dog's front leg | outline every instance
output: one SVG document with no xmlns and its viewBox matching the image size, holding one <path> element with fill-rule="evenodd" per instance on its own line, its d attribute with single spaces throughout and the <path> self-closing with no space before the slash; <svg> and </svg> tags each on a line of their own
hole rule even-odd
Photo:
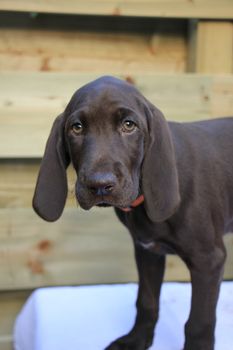
<svg viewBox="0 0 233 350">
<path fill-rule="evenodd" d="M 165 265 L 165 255 L 157 255 L 150 252 L 138 245 L 135 245 L 135 254 L 139 278 L 139 286 L 136 307 L 137 305 L 137 313 L 135 323 L 131 331 L 126 335 L 118 339 L 108 346 L 105 350 L 144 350 L 149 348 L 153 341 L 154 330 L 155 324 L 158 318 L 160 289 L 163 278 Z"/>
<path fill-rule="evenodd" d="M 190 315 L 185 327 L 185 343 L 184 350 L 214 350 L 214 335 L 216 320 L 216 308 L 223 271 L 223 269 L 225 258 L 225 250 L 216 249 L 216 251 L 206 255 L 204 258 L 200 256 L 194 260 L 190 269 L 192 288 L 192 298 Z"/>
</svg>

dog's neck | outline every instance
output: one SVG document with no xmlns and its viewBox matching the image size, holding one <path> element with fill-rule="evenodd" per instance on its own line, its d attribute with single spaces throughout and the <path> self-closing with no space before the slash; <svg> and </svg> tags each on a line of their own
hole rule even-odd
<svg viewBox="0 0 233 350">
<path fill-rule="evenodd" d="M 139 205 L 144 202 L 144 196 L 142 195 L 140 195 L 136 200 L 132 202 L 130 206 L 125 208 L 120 208 L 121 210 L 125 212 L 129 212 Z"/>
</svg>

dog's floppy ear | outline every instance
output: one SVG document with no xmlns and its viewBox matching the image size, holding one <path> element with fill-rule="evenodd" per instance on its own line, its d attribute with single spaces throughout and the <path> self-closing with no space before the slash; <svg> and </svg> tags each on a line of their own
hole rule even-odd
<svg viewBox="0 0 233 350">
<path fill-rule="evenodd" d="M 146 112 L 148 124 L 148 135 L 144 159 L 142 169 L 142 187 L 145 199 L 145 205 L 146 211 L 150 219 L 155 222 L 160 222 L 165 220 L 173 214 L 178 206 L 180 201 L 180 197 L 178 179 L 178 175 L 175 156 L 173 143 L 168 124 L 160 110 L 148 103 L 146 108 Z"/>
<path fill-rule="evenodd" d="M 68 190 L 67 182 L 66 169 L 69 164 L 69 157 L 65 149 L 64 134 L 64 118 L 62 113 L 56 119 L 52 127 L 46 146 L 44 155 L 41 164 L 33 199 L 33 207 L 37 214 L 45 220 L 48 221 L 56 221 L 61 215 L 65 205 Z"/>
</svg>

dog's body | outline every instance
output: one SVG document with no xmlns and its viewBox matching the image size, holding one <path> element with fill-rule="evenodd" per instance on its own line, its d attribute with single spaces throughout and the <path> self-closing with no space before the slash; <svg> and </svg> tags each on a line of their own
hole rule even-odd
<svg viewBox="0 0 233 350">
<path fill-rule="evenodd" d="M 154 328 L 158 315 L 160 290 L 164 272 L 166 253 L 178 254 L 189 268 L 192 282 L 192 299 L 190 315 L 185 327 L 185 350 L 214 350 L 215 312 L 226 253 L 222 237 L 224 233 L 233 230 L 233 118 L 226 118 L 190 123 L 167 123 L 160 111 L 148 102 L 133 86 L 114 78 L 107 77 L 98 79 L 79 90 L 72 98 L 65 111 L 55 122 L 50 135 L 41 167 L 34 198 L 34 207 L 40 216 L 49 221 L 54 221 L 62 214 L 67 193 L 66 168 L 71 160 L 78 175 L 76 192 L 79 203 L 85 209 L 90 209 L 93 205 L 114 207 L 120 220 L 129 230 L 133 238 L 136 260 L 139 276 L 139 287 L 137 303 L 137 315 L 134 327 L 130 333 L 114 342 L 107 348 L 111 350 L 145 350 L 152 344 Z M 128 208 L 138 197 L 144 195 L 144 202 L 129 211 Z"/>
</svg>

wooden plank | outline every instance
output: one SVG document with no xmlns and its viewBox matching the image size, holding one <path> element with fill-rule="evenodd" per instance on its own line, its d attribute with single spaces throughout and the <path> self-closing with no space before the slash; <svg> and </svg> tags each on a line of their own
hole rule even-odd
<svg viewBox="0 0 233 350">
<path fill-rule="evenodd" d="M 197 43 L 197 36 L 198 20 L 196 19 L 190 19 L 188 22 L 188 45 L 187 64 L 187 72 L 196 72 L 196 63 Z"/>
<path fill-rule="evenodd" d="M 97 33 L 87 32 L 80 30 L 59 30 L 43 29 L 39 30 L 33 29 L 6 29 L 0 28 L 0 71 L 16 71 L 20 70 L 27 71 L 66 71 L 64 72 L 74 71 L 77 73 L 86 72 L 103 75 L 105 71 L 111 71 L 111 74 L 117 74 L 121 72 L 126 75 L 141 71 L 143 66 L 143 71 L 148 71 L 172 73 L 175 72 L 184 72 L 186 64 L 186 42 L 185 33 L 174 25 L 174 29 L 167 32 L 165 27 L 162 32 L 157 32 L 151 39 L 151 34 L 141 34 L 137 33 L 126 34 L 117 32 L 107 33 L 101 32 Z"/>
<path fill-rule="evenodd" d="M 0 162 L 0 197 L 4 197 L 0 204 L 0 289 L 4 290 L 32 288 L 47 285 L 80 284 L 109 283 L 136 281 L 137 277 L 134 260 L 132 242 L 129 234 L 117 219 L 112 209 L 99 209 L 95 208 L 90 211 L 84 211 L 79 208 L 75 208 L 75 201 L 71 192 L 62 218 L 57 222 L 52 224 L 43 221 L 31 210 L 31 202 L 39 163 L 4 163 Z M 165 280 L 189 280 L 189 273 L 181 260 L 174 256 L 168 256 Z M 225 278 L 233 278 L 233 237 L 227 236 L 228 261 L 226 267 Z M 74 182 L 75 175 L 70 173 L 69 177 Z"/>
<path fill-rule="evenodd" d="M 221 115 L 229 116 L 233 116 L 233 106 L 232 99 L 233 95 L 232 86 L 230 80 L 230 79 L 223 80 L 219 80 L 217 76 L 213 79 L 212 93 L 212 97 L 213 97 L 211 104 L 212 114 L 214 116 L 223 116 Z M 208 99 L 208 95 L 206 95 L 207 97 Z"/>
<path fill-rule="evenodd" d="M 77 208 L 73 193 L 75 175 L 69 171 L 70 190 L 65 212 L 62 219 L 52 225 L 42 220 L 34 213 L 31 207 L 31 202 L 39 166 L 39 162 L 31 162 L 24 163 L 14 162 L 0 162 L 0 169 L 0 224 L 0 289 L 34 288 L 43 285 L 98 283 L 116 282 L 120 281 L 125 282 L 133 276 L 136 280 L 136 274 L 133 262 L 133 255 L 130 237 L 118 220 L 112 210 L 94 210 L 89 213 Z"/>
<path fill-rule="evenodd" d="M 94 210 L 87 212 L 71 208 L 67 208 L 61 219 L 52 225 L 37 218 L 31 209 L 16 209 L 0 209 L 1 225 L 1 232 L 8 232 L 8 237 L 0 239 L 0 281 L 1 289 L 22 289 L 48 285 L 81 284 L 125 282 L 136 279 L 136 275 L 130 238 L 113 214 L 111 210 Z"/>
<path fill-rule="evenodd" d="M 0 311 L 1 309 L 0 316 L 0 350 L 13 350 L 13 331 L 15 319 L 26 300 L 29 296 L 30 292 L 28 291 L 22 291 L 12 292 L 9 291 L 5 292 L 0 292 Z"/>
<path fill-rule="evenodd" d="M 8 337 L 8 336 L 6 337 L 2 337 L 2 339 L 0 339 L 1 350 L 12 350 L 13 342 L 12 336 Z"/>
<path fill-rule="evenodd" d="M 60 222 L 50 224 L 42 221 L 29 209 L 0 209 L 1 225 L 1 231 L 8 230 L 8 238 L 0 239 L 0 284 L 2 290 L 25 289 L 48 285 L 63 285 L 113 283 L 119 283 L 133 281 L 137 281 L 137 276 L 133 254 L 133 249 L 130 236 L 114 216 L 111 209 L 101 210 L 94 209 L 89 212 L 70 208 L 66 209 Z M 182 281 L 189 280 L 189 273 L 183 262 L 177 256 L 168 256 L 165 280 L 175 280 Z M 225 278 L 232 279 L 233 275 L 232 263 L 233 257 L 233 236 L 228 236 L 227 246 L 228 254 L 228 259 L 226 266 Z"/>
<path fill-rule="evenodd" d="M 202 21 L 201 21 L 200 20 L 197 27 L 196 60 L 196 71 L 199 73 L 233 73 L 233 23 L 231 22 Z"/>
<path fill-rule="evenodd" d="M 27 161 L 0 162 L 0 208 L 30 208 L 32 203 L 33 190 L 34 190 L 39 169 L 39 161 L 32 161 L 26 162 Z M 76 176 L 71 166 L 70 166 L 68 170 L 68 180 L 69 184 L 68 197 L 66 205 L 68 207 L 76 207 L 75 191 L 74 190 L 75 186 Z M 6 236 L 9 234 L 5 231 Z"/>
<path fill-rule="evenodd" d="M 225 266 L 224 277 L 225 279 L 229 280 L 233 280 L 233 236 L 232 234 L 230 235 L 226 235 L 224 238 L 224 242 L 226 247 L 227 253 L 227 258 Z"/>
<path fill-rule="evenodd" d="M 80 14 L 111 15 L 138 16 L 143 16 L 189 18 L 217 18 L 221 19 L 228 18 L 228 19 L 233 18 L 233 8 L 231 0 L 221 0 L 221 3 L 217 0 L 168 0 L 164 1 L 160 0 L 148 0 L 144 1 L 140 0 L 122 0 L 118 1 L 114 0 L 92 0 L 87 2 L 68 0 L 39 0 L 35 1 L 31 0 L 25 0 L 21 1 L 13 0 L 0 0 L 0 10 L 17 11 L 42 12 L 55 13 Z"/>
<path fill-rule="evenodd" d="M 53 121 L 57 115 L 63 111 L 74 91 L 84 84 L 96 78 L 99 75 L 82 73 L 5 73 L 1 72 L 0 77 L 0 89 L 1 93 L 0 100 L 0 157 L 4 158 L 13 157 L 30 158 L 42 156 L 46 140 Z M 146 73 L 138 73 L 128 76 L 118 75 L 123 78 L 129 79 L 140 89 L 143 94 L 163 111 L 167 119 L 181 121 L 208 118 L 217 116 L 232 115 L 233 111 L 233 75 L 217 76 L 213 75 L 173 74 L 154 74 Z M 9 142 L 9 137 L 14 140 L 19 140 L 19 142 Z"/>
<path fill-rule="evenodd" d="M 8 254 L 5 258 L 1 253 L 1 272 L 0 276 L 1 289 L 33 288 L 45 285 L 86 284 L 125 282 L 137 280 L 133 256 L 131 239 L 109 210 L 97 211 L 93 210 L 87 213 L 70 209 L 66 211 L 60 222 L 51 225 L 35 218 L 33 213 L 28 209 L 0 210 L 1 222 L 1 228 L 7 228 L 12 237 L 8 241 L 1 240 L 1 252 L 7 246 Z M 166 280 L 187 280 L 189 275 L 185 266 L 177 257 L 170 256 L 167 263 Z M 233 278 L 232 265 L 228 264 L 227 277 Z M 233 242 L 231 239 L 231 247 Z"/>
</svg>

